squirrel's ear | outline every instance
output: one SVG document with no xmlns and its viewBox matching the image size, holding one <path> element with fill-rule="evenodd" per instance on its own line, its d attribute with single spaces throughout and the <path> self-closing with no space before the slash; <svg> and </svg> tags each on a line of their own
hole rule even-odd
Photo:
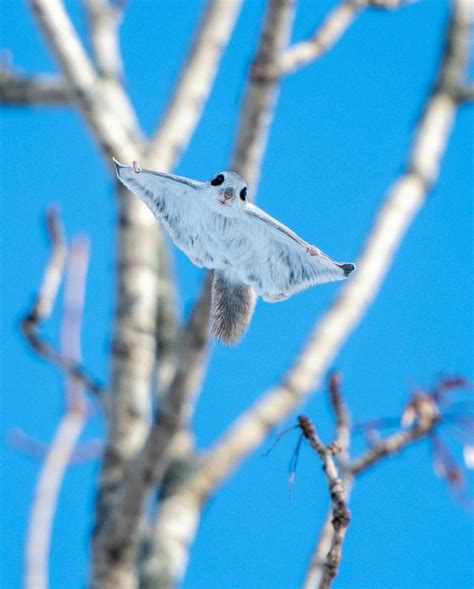
<svg viewBox="0 0 474 589">
<path fill-rule="evenodd" d="M 223 272 L 215 271 L 212 288 L 211 317 L 211 327 L 213 335 L 218 339 L 229 345 L 236 344 L 241 338 L 247 329 L 254 311 L 256 302 L 256 294 L 252 287 L 241 283 L 236 283 L 228 279 Z"/>
</svg>

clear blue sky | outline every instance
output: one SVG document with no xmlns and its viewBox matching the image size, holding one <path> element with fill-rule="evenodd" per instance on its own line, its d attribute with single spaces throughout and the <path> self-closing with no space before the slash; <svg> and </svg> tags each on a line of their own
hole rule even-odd
<svg viewBox="0 0 474 589">
<path fill-rule="evenodd" d="M 440 52 L 447 9 L 444 0 L 422 2 L 391 13 L 370 12 L 362 16 L 333 51 L 313 65 L 284 81 L 257 198 L 261 206 L 337 259 L 356 260 L 365 235 L 389 185 L 403 166 L 415 123 L 431 83 Z M 61 375 L 30 352 L 18 334 L 18 321 L 35 292 L 48 251 L 42 224 L 47 203 L 60 203 L 69 236 L 87 232 L 93 243 L 83 341 L 85 364 L 103 380 L 107 380 L 114 292 L 113 288 L 115 208 L 111 181 L 100 155 L 75 111 L 68 109 L 1 110 L 2 343 L 1 396 L 2 589 L 17 588 L 21 583 L 27 515 L 40 464 L 8 447 L 4 438 L 14 426 L 47 443 L 63 408 Z M 440 180 L 407 236 L 374 306 L 335 362 L 343 373 L 345 395 L 356 420 L 399 415 L 412 386 L 430 386 L 441 371 L 473 377 L 473 278 L 473 108 L 465 106 L 459 114 L 443 165 Z M 445 483 L 433 475 L 428 444 L 422 443 L 361 477 L 353 493 L 351 522 L 338 587 L 463 588 L 473 587 L 473 518 L 453 498 Z M 267 459 L 260 448 L 213 498 L 204 513 L 184 588 L 285 588 L 298 586 L 327 505 L 327 493 L 318 462 L 307 447 L 302 449 L 292 501 L 287 500 L 288 463 L 298 436 L 287 436 Z M 198 444 L 205 448 L 248 405 L 283 373 L 312 326 L 337 291 L 338 284 L 312 289 L 278 305 L 259 304 L 251 329 L 242 344 L 232 350 L 216 344 L 194 422 Z M 203 2 L 131 0 L 121 34 L 128 86 L 144 128 L 150 133 L 163 109 L 188 45 Z M 177 171 L 203 180 L 227 166 L 232 147 L 243 82 L 252 54 L 264 4 L 260 0 L 247 0 L 201 123 Z M 98 462 L 71 467 L 62 490 L 51 555 L 51 587 L 68 589 L 84 586 Z M 0 0 L 2 45 L 13 49 L 16 65 L 28 72 L 54 71 L 54 66 L 23 1 Z M 174 249 L 181 292 L 181 310 L 188 312 L 203 274 Z M 334 3 L 301 1 L 294 38 L 306 37 Z M 331 434 L 325 396 L 319 390 L 304 407 L 326 437 Z M 94 414 L 83 440 L 102 435 L 101 417 Z M 86 30 L 78 2 L 69 3 L 80 31 Z M 51 337 L 57 337 L 58 312 L 47 328 Z"/>
</svg>

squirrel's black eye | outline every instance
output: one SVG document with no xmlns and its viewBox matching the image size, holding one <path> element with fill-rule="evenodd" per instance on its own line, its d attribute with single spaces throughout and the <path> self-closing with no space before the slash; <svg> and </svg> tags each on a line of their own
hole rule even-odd
<svg viewBox="0 0 474 589">
<path fill-rule="evenodd" d="M 240 197 L 242 201 L 245 201 L 247 196 L 247 187 L 244 187 L 240 192 Z"/>
<path fill-rule="evenodd" d="M 222 174 L 218 174 L 215 178 L 211 180 L 211 185 L 216 186 L 217 186 L 221 185 L 224 181 L 224 175 Z"/>
</svg>

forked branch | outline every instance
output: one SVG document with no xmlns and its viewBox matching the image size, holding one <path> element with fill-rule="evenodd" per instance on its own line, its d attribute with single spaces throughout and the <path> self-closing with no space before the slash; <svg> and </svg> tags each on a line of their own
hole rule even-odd
<svg viewBox="0 0 474 589">
<path fill-rule="evenodd" d="M 415 218 L 438 176 L 443 154 L 448 141 L 458 106 L 457 89 L 464 84 L 468 52 L 469 28 L 472 16 L 472 6 L 469 0 L 455 0 L 447 35 L 444 58 L 433 90 L 422 115 L 414 138 L 411 155 L 404 171 L 391 188 L 370 232 L 358 261 L 358 271 L 341 289 L 339 295 L 319 321 L 301 353 L 280 384 L 266 393 L 259 401 L 239 418 L 230 429 L 204 456 L 201 467 L 188 484 L 191 490 L 204 500 L 250 451 L 260 444 L 266 434 L 318 386 L 324 373 L 356 326 L 361 320 L 377 294 L 408 228 Z"/>
<path fill-rule="evenodd" d="M 68 374 L 83 383 L 86 388 L 95 394 L 101 393 L 102 389 L 101 385 L 87 373 L 86 369 L 74 358 L 56 350 L 39 332 L 41 325 L 48 319 L 51 314 L 63 275 L 67 254 L 67 250 L 62 223 L 57 210 L 53 208 L 47 212 L 47 229 L 52 248 L 49 260 L 45 268 L 40 288 L 31 308 L 22 320 L 21 329 L 28 343 L 38 354 L 58 366 Z"/>
</svg>

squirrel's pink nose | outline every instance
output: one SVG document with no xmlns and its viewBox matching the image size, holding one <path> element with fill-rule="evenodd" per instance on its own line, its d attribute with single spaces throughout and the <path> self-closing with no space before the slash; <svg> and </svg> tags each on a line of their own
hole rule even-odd
<svg viewBox="0 0 474 589">
<path fill-rule="evenodd" d="M 225 200 L 230 200 L 233 196 L 234 191 L 233 190 L 232 188 L 227 188 L 224 192 L 224 196 Z"/>
</svg>

